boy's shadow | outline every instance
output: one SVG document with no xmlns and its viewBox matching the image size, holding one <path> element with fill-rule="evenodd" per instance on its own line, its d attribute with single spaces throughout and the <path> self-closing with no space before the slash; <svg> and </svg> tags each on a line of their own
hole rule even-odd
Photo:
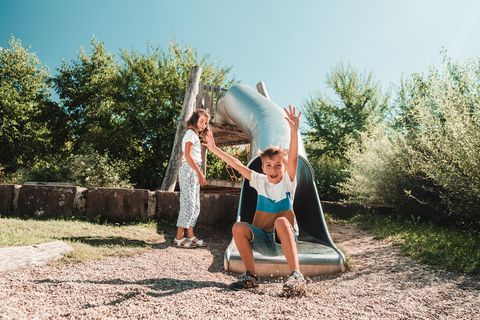
<svg viewBox="0 0 480 320">
<path fill-rule="evenodd" d="M 121 279 L 115 279 L 100 281 L 87 280 L 65 281 L 56 280 L 47 278 L 45 279 L 36 281 L 36 283 L 52 283 L 75 282 L 84 284 L 88 283 L 97 285 L 102 284 L 118 286 L 123 285 L 129 286 L 134 285 L 140 285 L 150 289 L 144 293 L 150 296 L 159 298 L 168 296 L 183 292 L 185 291 L 199 289 L 209 287 L 215 287 L 222 291 L 227 290 L 227 285 L 221 282 L 207 281 L 182 280 L 170 278 L 156 278 L 133 281 L 129 281 Z M 115 305 L 132 298 L 142 293 L 140 290 L 133 290 L 124 294 L 120 297 L 104 304 L 106 305 Z M 88 304 L 83 307 L 86 308 L 97 307 L 97 305 L 92 305 Z"/>
</svg>

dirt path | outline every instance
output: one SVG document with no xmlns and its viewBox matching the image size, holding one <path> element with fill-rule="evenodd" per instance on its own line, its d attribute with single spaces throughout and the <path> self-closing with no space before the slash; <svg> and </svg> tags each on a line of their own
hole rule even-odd
<svg viewBox="0 0 480 320">
<path fill-rule="evenodd" d="M 308 285 L 308 293 L 306 297 L 288 299 L 279 296 L 281 289 L 281 281 L 265 280 L 259 289 L 249 292 L 231 292 L 226 287 L 235 277 L 223 271 L 223 253 L 230 239 L 228 230 L 217 232 L 210 230 L 203 233 L 211 245 L 208 249 L 187 250 L 170 247 L 168 233 L 167 241 L 158 245 L 158 249 L 131 258 L 111 258 L 100 261 L 59 267 L 52 266 L 34 267 L 0 275 L 0 319 L 111 319 L 120 318 L 143 319 L 175 319 L 182 318 L 215 319 L 323 319 L 475 319 L 480 313 L 480 278 L 437 270 L 418 264 L 403 256 L 387 241 L 374 240 L 370 234 L 350 225 L 336 224 L 329 226 L 333 239 L 347 253 L 352 263 L 352 270 L 342 274 L 313 278 Z"/>
</svg>

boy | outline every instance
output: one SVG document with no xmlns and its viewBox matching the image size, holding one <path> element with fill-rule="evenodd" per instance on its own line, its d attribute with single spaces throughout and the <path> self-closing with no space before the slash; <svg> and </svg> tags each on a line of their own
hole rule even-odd
<svg viewBox="0 0 480 320">
<path fill-rule="evenodd" d="M 252 249 L 269 256 L 284 254 L 291 272 L 283 287 L 284 293 L 290 295 L 304 291 L 306 282 L 299 268 L 296 241 L 297 229 L 293 207 L 293 202 L 296 185 L 296 175 L 298 160 L 298 134 L 301 112 L 296 116 L 296 108 L 289 105 L 289 111 L 285 107 L 286 119 L 290 127 L 290 143 L 287 160 L 285 150 L 278 147 L 271 147 L 261 152 L 262 168 L 264 174 L 260 174 L 245 166 L 237 159 L 221 150 L 216 146 L 211 130 L 209 131 L 205 145 L 209 150 L 239 172 L 245 178 L 249 180 L 252 187 L 257 190 L 258 195 L 256 211 L 252 224 L 241 222 L 235 223 L 232 230 L 234 240 L 245 267 L 246 272 L 240 276 L 238 281 L 231 284 L 229 288 L 233 290 L 238 290 L 254 288 L 258 286 L 259 279 L 256 275 Z"/>
</svg>

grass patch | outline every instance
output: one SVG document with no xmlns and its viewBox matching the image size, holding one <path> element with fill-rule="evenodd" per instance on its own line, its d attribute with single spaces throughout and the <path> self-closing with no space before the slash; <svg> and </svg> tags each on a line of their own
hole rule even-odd
<svg viewBox="0 0 480 320">
<path fill-rule="evenodd" d="M 480 274 L 480 241 L 479 234 L 472 230 L 461 230 L 450 227 L 442 227 L 434 225 L 430 223 L 424 223 L 417 219 L 405 219 L 374 215 L 358 215 L 350 220 L 366 229 L 373 231 L 376 237 L 381 238 L 387 238 L 393 240 L 400 248 L 403 253 L 412 257 L 417 261 L 450 270 L 454 270 L 467 273 L 476 274 Z"/>
<path fill-rule="evenodd" d="M 60 263 L 68 263 L 89 261 L 114 256 L 118 257 L 129 256 L 143 252 L 155 247 L 159 243 L 164 241 L 164 236 L 157 234 L 157 227 L 155 222 L 131 225 L 111 225 L 71 220 L 40 220 L 8 218 L 0 218 L 0 247 L 28 245 L 57 240 L 65 241 L 72 246 L 74 250 L 63 258 Z"/>
</svg>

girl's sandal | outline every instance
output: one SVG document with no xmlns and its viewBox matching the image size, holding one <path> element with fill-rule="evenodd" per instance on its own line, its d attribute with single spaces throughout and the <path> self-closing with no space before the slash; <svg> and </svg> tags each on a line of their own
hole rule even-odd
<svg viewBox="0 0 480 320">
<path fill-rule="evenodd" d="M 186 238 L 193 243 L 198 247 L 205 247 L 208 245 L 203 241 L 205 240 L 198 239 L 198 238 L 194 236 L 195 237 L 190 238 Z"/>
<path fill-rule="evenodd" d="M 197 244 L 190 240 L 184 237 L 185 238 L 179 239 L 174 238 L 173 245 L 180 248 L 184 248 L 191 249 L 199 247 Z"/>
</svg>

